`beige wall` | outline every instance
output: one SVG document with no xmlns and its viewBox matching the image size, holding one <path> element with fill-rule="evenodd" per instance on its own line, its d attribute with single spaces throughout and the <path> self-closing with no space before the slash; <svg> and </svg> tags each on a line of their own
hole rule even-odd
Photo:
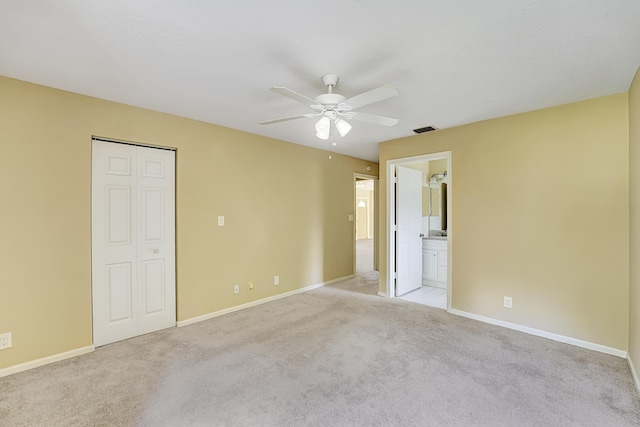
<svg viewBox="0 0 640 427">
<path fill-rule="evenodd" d="M 638 70 L 629 91 L 629 139 L 630 191 L 630 284 L 629 307 L 630 315 L 629 346 L 629 356 L 636 370 L 640 369 L 640 70 Z"/>
<path fill-rule="evenodd" d="M 433 160 L 429 161 L 429 178 L 434 174 L 446 172 L 447 168 L 447 160 L 445 159 L 440 159 L 438 160 Z"/>
<path fill-rule="evenodd" d="M 449 226 L 452 249 L 452 308 L 624 350 L 627 349 L 629 325 L 628 294 L 629 272 L 629 181 L 628 106 L 627 93 L 597 99 L 496 119 L 386 142 L 380 145 L 380 256 L 381 290 L 386 291 L 387 257 L 386 207 L 387 203 L 386 162 L 391 159 L 448 151 L 452 151 L 451 185 L 452 205 L 452 222 Z M 503 309 L 503 296 L 512 296 L 513 309 Z"/>
<path fill-rule="evenodd" d="M 92 340 L 90 263 L 91 259 L 90 218 L 91 135 L 177 148 L 177 303 L 179 321 L 347 275 L 353 274 L 353 224 L 347 216 L 354 213 L 354 172 L 377 175 L 377 164 L 335 154 L 330 161 L 329 153 L 187 119 L 118 104 L 0 77 L 0 140 L 3 148 L 0 158 L 0 218 L 2 222 L 0 285 L 0 332 L 13 332 L 13 348 L 0 352 L 0 369 L 43 357 L 91 345 Z M 216 227 L 217 215 L 226 216 L 226 227 Z M 232 288 L 235 283 L 242 285 L 240 295 L 233 295 Z M 272 285 L 275 274 L 280 274 L 280 286 Z M 248 292 L 247 281 L 255 282 L 255 290 Z"/>
<path fill-rule="evenodd" d="M 430 210 L 430 201 L 429 188 L 426 184 L 433 173 L 441 173 L 446 171 L 447 163 L 447 159 L 441 159 L 437 160 L 412 162 L 404 164 L 402 166 L 422 171 L 422 181 L 423 185 L 422 190 L 422 216 L 429 216 Z M 439 216 L 439 199 L 440 197 L 439 190 L 436 189 L 433 193 L 431 199 L 431 203 L 433 205 L 432 216 Z"/>
</svg>

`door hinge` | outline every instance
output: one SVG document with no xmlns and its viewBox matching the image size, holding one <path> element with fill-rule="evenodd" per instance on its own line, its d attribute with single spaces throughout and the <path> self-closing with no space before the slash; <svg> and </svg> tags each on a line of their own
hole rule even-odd
<svg viewBox="0 0 640 427">
<path fill-rule="evenodd" d="M 393 275 L 393 279 L 396 280 L 397 280 L 398 276 L 397 278 L 397 272 L 394 272 Z"/>
<path fill-rule="evenodd" d="M 397 225 L 394 225 L 393 227 L 393 231 L 397 232 L 398 230 L 398 229 Z"/>
</svg>

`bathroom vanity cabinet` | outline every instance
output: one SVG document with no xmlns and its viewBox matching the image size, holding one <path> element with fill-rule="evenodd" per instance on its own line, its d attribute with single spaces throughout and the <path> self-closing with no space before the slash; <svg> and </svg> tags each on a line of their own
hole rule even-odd
<svg viewBox="0 0 640 427">
<path fill-rule="evenodd" d="M 433 286 L 446 289 L 447 285 L 447 241 L 443 239 L 423 238 L 423 285 Z"/>
</svg>

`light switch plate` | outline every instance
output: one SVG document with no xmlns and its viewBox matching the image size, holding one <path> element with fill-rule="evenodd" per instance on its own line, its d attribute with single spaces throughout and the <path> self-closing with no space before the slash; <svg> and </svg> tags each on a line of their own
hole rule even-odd
<svg viewBox="0 0 640 427">
<path fill-rule="evenodd" d="M 218 226 L 224 226 L 225 222 L 225 220 L 224 216 L 218 216 Z"/>
<path fill-rule="evenodd" d="M 348 221 L 352 222 L 354 220 L 354 216 L 353 214 L 349 214 L 348 217 Z"/>
</svg>

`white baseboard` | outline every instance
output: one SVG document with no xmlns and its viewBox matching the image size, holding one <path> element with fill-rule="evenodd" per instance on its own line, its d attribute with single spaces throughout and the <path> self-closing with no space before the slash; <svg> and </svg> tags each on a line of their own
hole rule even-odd
<svg viewBox="0 0 640 427">
<path fill-rule="evenodd" d="M 48 364 L 74 357 L 95 351 L 95 347 L 92 345 L 53 355 L 27 362 L 1 369 L 0 370 L 0 377 L 2 377 L 24 371 Z"/>
<path fill-rule="evenodd" d="M 627 359 L 629 364 L 632 375 L 633 380 L 637 391 L 639 395 L 640 393 L 640 380 L 632 360 L 630 356 L 628 355 L 627 354 Z"/>
<path fill-rule="evenodd" d="M 380 291 L 376 294 L 379 296 L 387 298 L 389 296 L 384 292 L 380 292 Z"/>
<path fill-rule="evenodd" d="M 227 314 L 273 301 L 329 285 L 356 277 L 353 274 L 324 282 L 297 289 L 293 291 L 286 292 L 240 305 L 220 310 L 203 315 L 176 322 L 177 327 L 181 327 L 196 323 L 223 315 Z"/>
<path fill-rule="evenodd" d="M 594 343 L 541 330 L 479 315 L 455 309 L 451 309 L 447 311 L 452 314 L 495 325 L 545 338 L 564 343 L 612 355 L 623 358 L 627 358 L 627 352 L 622 350 Z"/>
<path fill-rule="evenodd" d="M 343 277 L 312 285 L 259 300 L 193 318 L 182 321 L 176 322 L 176 326 L 180 327 L 243 309 L 259 305 L 268 302 L 305 292 L 355 277 L 355 275 L 349 275 Z M 48 364 L 74 357 L 95 351 L 95 347 L 93 345 L 84 347 L 46 357 L 1 369 L 0 370 L 0 378 L 9 375 L 24 371 Z"/>
</svg>

